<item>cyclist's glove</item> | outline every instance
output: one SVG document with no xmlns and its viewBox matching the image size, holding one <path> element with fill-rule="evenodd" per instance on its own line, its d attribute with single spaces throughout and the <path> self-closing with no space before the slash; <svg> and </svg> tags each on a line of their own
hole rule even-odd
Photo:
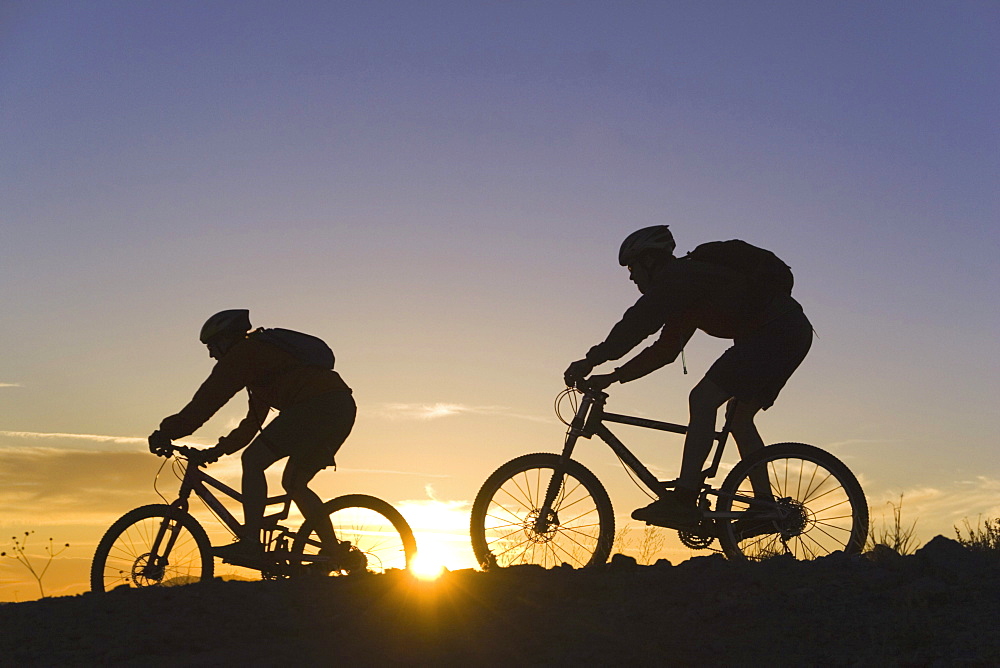
<svg viewBox="0 0 1000 668">
<path fill-rule="evenodd" d="M 226 454 L 220 444 L 209 448 L 198 450 L 196 456 L 199 465 L 206 465 L 216 462 L 222 455 Z"/>
<path fill-rule="evenodd" d="M 572 362 L 564 373 L 564 382 L 569 387 L 574 387 L 577 381 L 582 380 L 593 370 L 594 365 L 585 359 Z"/>
<path fill-rule="evenodd" d="M 150 452 L 158 456 L 168 456 L 172 450 L 172 444 L 170 439 L 157 430 L 152 433 L 147 439 Z"/>
<path fill-rule="evenodd" d="M 586 379 L 586 384 L 588 388 L 599 391 L 603 390 L 618 380 L 616 373 L 610 373 L 608 374 L 595 374 Z"/>
</svg>

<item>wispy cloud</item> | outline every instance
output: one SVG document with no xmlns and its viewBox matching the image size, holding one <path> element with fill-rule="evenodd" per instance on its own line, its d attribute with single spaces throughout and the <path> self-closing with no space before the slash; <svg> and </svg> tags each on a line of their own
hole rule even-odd
<svg viewBox="0 0 1000 668">
<path fill-rule="evenodd" d="M 0 436 L 12 438 L 39 440 L 43 439 L 80 440 L 94 442 L 122 444 L 146 444 L 147 438 L 89 434 L 60 433 L 17 431 L 10 431 L 0 430 Z"/>
<path fill-rule="evenodd" d="M 466 415 L 491 416 L 501 416 L 540 422 L 550 422 L 554 419 L 533 415 L 522 414 L 511 411 L 508 407 L 492 405 L 486 406 L 474 406 L 462 404 L 437 402 L 439 403 L 393 403 L 383 404 L 374 410 L 375 415 L 388 419 L 408 419 L 429 420 Z"/>
<path fill-rule="evenodd" d="M 410 471 L 406 471 L 379 469 L 365 469 L 355 468 L 337 467 L 337 473 L 355 473 L 399 475 L 438 478 L 448 478 L 453 477 L 449 474 L 429 473 Z"/>
<path fill-rule="evenodd" d="M 846 440 L 834 441 L 825 443 L 820 446 L 824 449 L 830 451 L 835 451 L 856 446 L 869 446 L 877 444 L 885 444 L 899 442 L 899 439 L 844 439 Z"/>
<path fill-rule="evenodd" d="M 82 441 L 91 443 L 104 444 L 110 446 L 129 446 L 124 448 L 108 448 L 114 450 L 133 450 L 133 446 L 145 446 L 148 438 L 142 437 L 136 437 L 109 435 L 53 432 L 39 432 L 0 430 L 0 438 L 19 439 L 33 441 L 72 441 L 78 443 Z M 212 444 L 192 435 L 183 441 L 174 441 L 178 444 L 201 447 Z"/>
<path fill-rule="evenodd" d="M 126 509 L 137 504 L 134 500 L 151 497 L 153 480 L 161 462 L 147 454 L 135 452 L 86 451 L 37 447 L 0 449 L 0 506 L 4 509 L 5 519 L 15 518 L 25 521 L 63 522 L 67 523 L 96 521 L 108 522 Z"/>
<path fill-rule="evenodd" d="M 0 382 L 0 388 L 22 387 L 23 386 L 19 383 L 12 383 Z"/>
<path fill-rule="evenodd" d="M 990 518 L 1000 518 L 1000 480 L 984 476 L 979 476 L 971 480 L 949 481 L 940 486 L 889 490 L 880 490 L 868 495 L 873 519 L 891 516 L 892 504 L 898 504 L 902 495 L 902 518 L 905 524 L 918 518 L 917 530 L 922 540 L 926 540 L 936 533 L 942 533 L 950 537 L 954 535 L 953 528 L 967 518 L 974 524 L 977 517 Z"/>
</svg>

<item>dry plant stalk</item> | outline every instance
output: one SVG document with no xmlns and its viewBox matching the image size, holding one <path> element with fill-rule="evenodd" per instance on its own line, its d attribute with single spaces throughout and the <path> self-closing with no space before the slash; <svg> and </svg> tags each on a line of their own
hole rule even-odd
<svg viewBox="0 0 1000 668">
<path fill-rule="evenodd" d="M 891 501 L 887 502 L 892 508 L 893 520 L 889 526 L 883 521 L 881 530 L 876 530 L 874 519 L 870 521 L 866 550 L 871 550 L 877 545 L 885 545 L 901 555 L 911 554 L 916 550 L 915 520 L 908 526 L 904 526 L 901 516 L 903 501 L 903 494 L 900 495 L 898 504 Z"/>
<path fill-rule="evenodd" d="M 627 523 L 618 529 L 615 533 L 613 544 L 613 552 L 616 553 L 625 554 L 626 551 L 631 543 L 631 539 L 629 535 L 632 529 L 631 524 Z"/>
<path fill-rule="evenodd" d="M 640 545 L 638 562 L 642 564 L 650 564 L 661 551 L 666 541 L 666 534 L 658 526 L 648 525 L 644 528 Z"/>
<path fill-rule="evenodd" d="M 24 565 L 37 583 L 41 597 L 45 597 L 42 581 L 54 558 L 70 546 L 68 542 L 58 549 L 54 548 L 54 540 L 50 537 L 45 551 L 49 557 L 39 571 L 32 562 L 26 551 L 28 539 L 35 531 L 26 531 L 21 539 L 16 536 L 12 537 L 12 553 L 0 552 L 0 557 L 7 557 L 15 560 Z"/>
</svg>

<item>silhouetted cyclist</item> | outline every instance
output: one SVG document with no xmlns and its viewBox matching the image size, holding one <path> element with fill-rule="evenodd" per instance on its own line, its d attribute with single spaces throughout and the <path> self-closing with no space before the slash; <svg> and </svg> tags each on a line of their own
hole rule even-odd
<svg viewBox="0 0 1000 668">
<path fill-rule="evenodd" d="M 718 408 L 731 398 L 737 399 L 730 428 L 743 458 L 764 446 L 753 420 L 758 411 L 769 408 L 812 344 L 812 328 L 798 302 L 791 297 L 791 273 L 787 273 L 787 284 L 772 285 L 751 273 L 714 261 L 697 260 L 698 249 L 682 259 L 674 256 L 675 243 L 666 224 L 640 229 L 627 237 L 619 250 L 619 263 L 626 267 L 642 295 L 614 326 L 605 341 L 591 348 L 583 359 L 572 363 L 563 376 L 568 386 L 581 382 L 601 390 L 613 383 L 635 380 L 675 360 L 697 328 L 714 337 L 733 339 L 733 344 L 713 365 L 689 394 L 690 415 L 680 474 L 675 489 L 653 503 L 632 513 L 632 518 L 681 529 L 696 526 L 701 516 L 696 504 L 704 464 L 713 442 Z M 587 377 L 599 364 L 620 358 L 660 328 L 658 340 L 610 373 Z M 715 242 L 705 246 L 740 245 L 773 258 L 773 254 L 738 242 Z M 782 269 L 788 269 L 774 257 Z"/>
<path fill-rule="evenodd" d="M 251 330 L 248 310 L 236 309 L 219 312 L 205 322 L 199 337 L 217 363 L 189 403 L 179 413 L 165 418 L 149 439 L 150 451 L 161 455 L 170 441 L 192 434 L 244 387 L 249 391 L 248 414 L 229 435 L 220 438 L 218 444 L 203 451 L 206 463 L 246 448 L 242 456 L 242 487 L 245 531 L 236 542 L 215 549 L 216 555 L 232 563 L 254 566 L 264 556 L 260 536 L 267 492 L 265 470 L 279 459 L 289 457 L 282 476 L 282 486 L 316 530 L 327 554 L 335 556 L 338 544 L 329 518 L 324 512 L 321 499 L 307 485 L 320 470 L 335 463 L 333 458 L 352 430 L 357 411 L 352 392 L 333 367 L 333 353 L 318 339 L 286 330 Z M 272 407 L 280 414 L 264 427 L 264 420 Z M 316 361 L 317 344 L 322 351 Z"/>
</svg>

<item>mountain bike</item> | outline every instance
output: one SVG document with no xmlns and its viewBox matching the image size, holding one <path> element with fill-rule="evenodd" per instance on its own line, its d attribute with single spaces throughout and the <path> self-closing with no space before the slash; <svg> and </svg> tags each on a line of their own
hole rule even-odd
<svg viewBox="0 0 1000 668">
<path fill-rule="evenodd" d="M 189 511 L 190 496 L 194 493 L 233 535 L 240 535 L 241 525 L 213 492 L 212 488 L 238 502 L 242 501 L 242 494 L 201 470 L 205 465 L 198 449 L 172 444 L 169 452 L 175 476 L 180 480 L 179 494 L 173 502 L 147 505 L 131 510 L 111 525 L 99 543 L 92 562 L 91 585 L 93 591 L 100 592 L 122 587 L 174 586 L 212 579 L 214 570 L 212 547 L 205 529 Z M 408 568 L 416 552 L 416 542 L 406 519 L 387 502 L 365 494 L 350 494 L 327 501 L 324 505 L 340 542 L 334 556 L 320 555 L 321 540 L 307 519 L 296 531 L 280 524 L 290 515 L 291 500 L 287 494 L 267 498 L 267 506 L 282 505 L 279 511 L 265 517 L 260 539 L 265 548 L 264 559 L 258 564 L 239 564 L 259 571 L 264 579 L 277 579 L 309 574 L 340 575 Z"/>
<path fill-rule="evenodd" d="M 571 457 L 579 439 L 596 436 L 605 442 L 651 498 L 658 498 L 676 486 L 676 481 L 660 481 L 605 425 L 615 423 L 685 435 L 687 426 L 604 411 L 608 395 L 601 391 L 567 388 L 556 397 L 556 413 L 568 427 L 562 453 L 538 453 L 519 456 L 498 468 L 481 487 L 472 507 L 470 529 L 473 550 L 479 564 L 486 569 L 521 564 L 584 567 L 600 566 L 607 561 L 614 542 L 615 520 L 609 496 L 597 476 Z M 703 517 L 698 524 L 677 531 L 682 544 L 693 549 L 709 549 L 716 539 L 727 557 L 736 560 L 759 560 L 786 553 L 800 559 L 812 559 L 838 550 L 855 555 L 864 547 L 868 529 L 868 507 L 862 488 L 853 473 L 837 457 L 814 446 L 798 443 L 781 443 L 767 446 L 736 463 L 718 488 L 706 482 L 717 475 L 729 433 L 734 401 L 728 402 L 723 430 L 716 432 L 709 466 L 704 470 L 697 503 Z M 561 407 L 568 398 L 576 412 L 571 422 L 562 418 Z"/>
</svg>

